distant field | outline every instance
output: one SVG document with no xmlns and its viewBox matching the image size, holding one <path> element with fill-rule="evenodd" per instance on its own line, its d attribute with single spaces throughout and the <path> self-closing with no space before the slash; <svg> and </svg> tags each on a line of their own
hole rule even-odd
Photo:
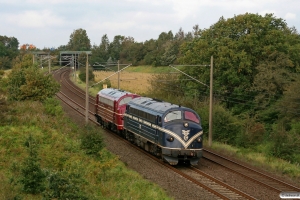
<svg viewBox="0 0 300 200">
<path fill-rule="evenodd" d="M 150 86 L 148 80 L 155 74 L 167 73 L 172 72 L 176 72 L 176 70 L 168 66 L 161 67 L 141 66 L 131 66 L 120 72 L 120 89 L 128 91 L 139 94 L 145 94 Z M 118 75 L 116 74 L 112 76 L 111 75 L 116 72 L 100 71 L 94 71 L 95 77 L 95 82 L 98 82 L 106 78 L 106 77 L 111 76 L 109 79 L 111 82 L 113 88 L 117 88 L 118 86 Z M 117 67 L 114 67 L 110 69 L 117 71 Z M 176 68 L 181 69 L 181 66 Z"/>
<path fill-rule="evenodd" d="M 147 92 L 150 85 L 147 80 L 152 77 L 153 74 L 149 73 L 133 72 L 129 72 L 125 71 L 120 73 L 120 89 L 128 91 L 139 94 L 143 94 Z M 96 71 L 94 72 L 95 76 L 95 82 L 98 82 L 110 76 L 111 76 L 109 79 L 111 83 L 113 88 L 117 88 L 118 86 L 118 75 L 116 74 L 112 76 L 111 75 L 115 72 Z"/>
</svg>

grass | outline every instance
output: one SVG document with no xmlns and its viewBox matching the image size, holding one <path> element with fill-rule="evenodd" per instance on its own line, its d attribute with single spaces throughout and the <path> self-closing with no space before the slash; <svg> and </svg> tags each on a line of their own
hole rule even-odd
<svg viewBox="0 0 300 200">
<path fill-rule="evenodd" d="M 120 89 L 128 91 L 133 93 L 140 94 L 145 94 L 150 86 L 148 80 L 148 79 L 152 77 L 152 74 L 148 73 L 133 72 L 129 72 L 125 71 L 120 73 L 120 79 L 119 83 Z M 112 72 L 107 72 L 101 71 L 103 72 L 94 72 L 95 76 L 95 81 L 96 83 L 100 81 L 113 74 Z M 118 74 L 112 75 L 109 79 L 113 88 L 118 88 Z"/>
<path fill-rule="evenodd" d="M 10 74 L 12 70 L 10 69 L 6 70 L 4 70 L 4 76 L 2 77 L 7 78 L 9 74 Z"/>
<path fill-rule="evenodd" d="M 130 170 L 119 160 L 117 156 L 110 153 L 104 148 L 97 154 L 93 156 L 87 155 L 81 147 L 81 136 L 86 133 L 84 128 L 74 123 L 61 112 L 50 113 L 46 111 L 43 103 L 26 101 L 27 102 L 18 102 L 10 104 L 10 114 L 5 117 L 5 121 L 0 128 L 0 176 L 1 180 L 0 189 L 0 199 L 20 199 L 27 200 L 42 199 L 45 192 L 34 195 L 25 193 L 22 190 L 23 186 L 20 181 L 22 177 L 21 171 L 24 167 L 24 161 L 29 157 L 28 148 L 24 145 L 30 135 L 34 138 L 40 160 L 39 162 L 42 169 L 49 176 L 54 174 L 58 174 L 68 182 L 70 186 L 78 187 L 80 192 L 89 199 L 171 199 L 160 187 L 142 178 L 137 172 Z M 47 178 L 44 182 L 48 192 L 53 191 L 49 188 Z M 96 128 L 91 130 L 98 134 L 103 134 L 100 130 Z M 55 111 L 60 109 L 53 108 Z"/>
<path fill-rule="evenodd" d="M 129 67 L 124 70 L 124 71 L 128 72 L 132 72 L 147 73 L 165 73 L 173 72 L 177 71 L 172 68 L 168 66 L 160 66 L 156 67 L 150 66 L 131 66 L 133 67 Z M 181 65 L 180 67 L 176 67 L 179 69 L 182 69 Z"/>
<path fill-rule="evenodd" d="M 284 160 L 264 155 L 263 153 L 254 152 L 253 150 L 249 149 L 244 149 L 235 147 L 225 144 L 214 141 L 212 144 L 211 148 L 216 151 L 229 156 L 230 157 L 234 157 L 242 161 L 249 163 L 254 166 L 265 169 L 267 171 L 275 173 L 279 175 L 283 175 L 291 179 L 299 184 L 300 184 L 300 170 L 299 166 L 290 163 Z M 208 142 L 206 140 L 204 146 L 208 146 Z"/>
</svg>

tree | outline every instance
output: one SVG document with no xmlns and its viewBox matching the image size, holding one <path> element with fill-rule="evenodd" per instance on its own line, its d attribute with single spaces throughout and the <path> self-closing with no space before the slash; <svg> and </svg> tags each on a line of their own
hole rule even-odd
<svg viewBox="0 0 300 200">
<path fill-rule="evenodd" d="M 120 53 L 122 50 L 122 43 L 125 37 L 120 35 L 116 35 L 118 36 L 115 36 L 112 43 L 110 43 L 109 48 L 109 53 L 111 58 L 114 62 L 120 59 Z"/>
<path fill-rule="evenodd" d="M 201 31 L 198 24 L 197 23 L 194 27 L 193 25 L 193 36 L 196 38 L 198 38 L 201 32 Z"/>
<path fill-rule="evenodd" d="M 106 63 L 109 58 L 109 51 L 108 53 L 110 43 L 109 42 L 109 38 L 108 40 L 107 34 L 106 34 L 102 36 L 100 45 L 98 46 L 94 45 L 92 51 L 91 63 Z"/>
<path fill-rule="evenodd" d="M 125 37 L 122 43 L 122 50 L 120 53 L 120 62 L 123 63 L 133 63 L 131 64 L 136 65 L 141 61 L 142 61 L 145 55 L 145 52 L 142 43 L 135 42 L 133 37 Z"/>
<path fill-rule="evenodd" d="M 153 39 L 151 39 L 149 40 L 144 42 L 144 48 L 146 52 L 146 54 L 144 58 L 145 64 L 154 66 L 158 66 L 160 62 L 160 58 L 158 46 L 157 41 Z"/>
<path fill-rule="evenodd" d="M 12 62 L 11 62 L 19 53 L 18 48 L 19 44 L 18 40 L 14 37 L 0 36 L 0 69 L 8 69 L 12 68 Z"/>
<path fill-rule="evenodd" d="M 285 75 L 288 81 L 289 72 L 296 72 L 299 68 L 300 58 L 299 54 L 300 46 L 300 38 L 294 28 L 289 28 L 284 20 L 280 18 L 276 18 L 271 14 L 262 15 L 245 13 L 247 14 L 235 16 L 226 20 L 222 17 L 208 29 L 199 31 L 199 37 L 190 42 L 184 43 L 181 48 L 183 56 L 181 62 L 185 64 L 210 64 L 210 56 L 214 55 L 214 89 L 218 95 L 219 100 L 224 101 L 227 107 L 232 109 L 237 113 L 250 109 L 253 110 L 258 109 L 252 104 L 262 91 L 257 89 L 259 84 L 268 87 L 266 91 L 282 89 L 278 82 Z M 210 71 L 209 67 L 196 68 L 191 66 L 183 71 L 208 85 Z M 187 93 L 191 93 L 189 88 L 196 88 L 202 94 L 208 93 L 208 88 L 197 83 L 183 82 L 182 87 L 185 87 Z M 274 69 L 272 73 L 284 72 L 276 79 L 262 79 L 262 75 L 263 71 L 267 70 L 272 65 Z M 276 97 L 278 100 L 282 95 L 281 91 Z M 275 84 L 277 88 L 272 88 Z"/>
<path fill-rule="evenodd" d="M 179 31 L 176 33 L 174 39 L 177 40 L 183 40 L 185 38 L 185 34 L 182 28 L 180 27 Z"/>
<path fill-rule="evenodd" d="M 49 97 L 51 97 L 59 91 L 59 85 L 50 74 L 46 75 L 39 69 L 37 65 L 32 65 L 32 55 L 26 54 L 26 55 L 18 57 L 15 62 L 15 66 L 13 67 L 12 71 L 9 75 L 8 80 L 8 98 L 11 100 L 19 101 L 28 99 L 32 100 L 43 101 Z"/>
<path fill-rule="evenodd" d="M 90 51 L 91 49 L 90 39 L 88 38 L 86 30 L 79 28 L 81 29 L 74 30 L 74 32 L 70 35 L 70 39 L 67 46 L 68 46 L 68 50 L 75 51 Z"/>
<path fill-rule="evenodd" d="M 278 110 L 280 111 L 280 118 L 286 118 L 290 121 L 294 120 L 298 122 L 300 121 L 300 79 L 299 75 L 297 76 L 296 76 L 293 82 L 288 86 L 284 92 L 284 95 L 282 99 L 278 102 L 277 109 Z"/>
</svg>

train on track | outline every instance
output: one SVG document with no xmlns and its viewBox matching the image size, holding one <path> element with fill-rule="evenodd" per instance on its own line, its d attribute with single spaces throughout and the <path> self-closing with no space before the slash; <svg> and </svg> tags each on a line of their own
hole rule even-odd
<svg viewBox="0 0 300 200">
<path fill-rule="evenodd" d="M 154 155 L 161 157 L 165 161 L 172 165 L 177 165 L 179 161 L 189 162 L 192 165 L 197 165 L 199 160 L 202 156 L 203 140 L 203 132 L 199 115 L 193 110 L 189 108 L 155 99 L 140 96 L 126 91 L 111 88 L 107 88 L 99 91 L 96 97 L 95 112 L 95 116 L 98 123 L 102 126 L 108 129 L 116 132 L 128 140 Z"/>
</svg>

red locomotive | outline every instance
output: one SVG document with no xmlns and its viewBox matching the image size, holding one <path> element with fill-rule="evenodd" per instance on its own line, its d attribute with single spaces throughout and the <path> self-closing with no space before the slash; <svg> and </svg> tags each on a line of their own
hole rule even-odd
<svg viewBox="0 0 300 200">
<path fill-rule="evenodd" d="M 98 123 L 104 127 L 117 132 L 122 132 L 124 123 L 123 120 L 123 115 L 126 110 L 126 106 L 129 101 L 130 101 L 134 98 L 138 97 L 140 96 L 129 92 L 128 92 L 121 90 L 111 88 L 108 88 L 100 90 L 96 97 L 95 112 L 95 116 L 97 120 Z"/>
</svg>

